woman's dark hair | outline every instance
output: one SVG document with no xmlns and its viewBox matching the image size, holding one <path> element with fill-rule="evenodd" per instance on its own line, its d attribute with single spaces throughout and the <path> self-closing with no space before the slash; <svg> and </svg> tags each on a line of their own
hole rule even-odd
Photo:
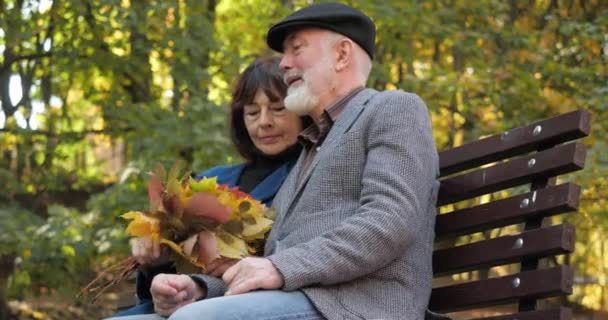
<svg viewBox="0 0 608 320">
<path fill-rule="evenodd" d="M 231 138 L 238 152 L 247 160 L 253 160 L 256 155 L 262 154 L 255 146 L 250 138 L 244 123 L 244 106 L 252 102 L 258 90 L 262 90 L 265 94 L 273 103 L 283 99 L 286 95 L 287 87 L 283 81 L 282 74 L 279 65 L 280 61 L 280 57 L 263 57 L 256 60 L 244 70 L 238 79 L 232 93 L 232 101 L 230 105 L 230 132 Z"/>
</svg>

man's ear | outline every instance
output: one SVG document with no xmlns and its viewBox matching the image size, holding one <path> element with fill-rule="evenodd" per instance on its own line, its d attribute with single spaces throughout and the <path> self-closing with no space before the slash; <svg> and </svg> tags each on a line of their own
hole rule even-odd
<svg viewBox="0 0 608 320">
<path fill-rule="evenodd" d="M 352 63 L 354 51 L 354 43 L 349 39 L 345 38 L 340 40 L 336 46 L 336 53 L 337 57 L 335 67 L 336 72 L 342 71 L 348 67 Z"/>
</svg>

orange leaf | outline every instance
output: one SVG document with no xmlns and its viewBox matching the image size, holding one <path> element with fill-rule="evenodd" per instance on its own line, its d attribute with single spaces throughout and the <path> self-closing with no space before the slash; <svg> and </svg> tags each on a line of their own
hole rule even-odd
<svg viewBox="0 0 608 320">
<path fill-rule="evenodd" d="M 153 173 L 148 184 L 149 206 L 150 212 L 156 212 L 161 202 L 161 195 L 164 189 L 164 187 L 160 179 Z"/>
</svg>

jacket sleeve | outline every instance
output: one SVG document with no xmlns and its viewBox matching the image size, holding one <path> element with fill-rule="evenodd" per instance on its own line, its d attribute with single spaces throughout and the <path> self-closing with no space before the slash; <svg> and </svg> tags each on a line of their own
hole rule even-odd
<svg viewBox="0 0 608 320">
<path fill-rule="evenodd" d="M 171 263 L 157 267 L 138 271 L 136 280 L 137 296 L 140 301 L 152 299 L 150 291 L 151 282 L 155 275 L 162 273 L 168 273 L 173 274 L 177 272 Z M 210 298 L 224 295 L 227 288 L 226 284 L 222 279 L 202 274 L 190 275 L 197 284 L 206 290 L 206 294 L 205 298 Z"/>
<path fill-rule="evenodd" d="M 223 296 L 227 289 L 225 282 L 220 278 L 215 277 L 203 274 L 195 274 L 191 276 L 196 283 L 200 286 L 206 290 L 206 296 L 203 298 L 212 298 L 220 296 Z"/>
<path fill-rule="evenodd" d="M 374 272 L 397 258 L 417 241 L 427 241 L 428 236 L 416 234 L 422 232 L 433 232 L 432 227 L 435 216 L 434 206 L 437 186 L 438 158 L 431 130 L 431 125 L 426 106 L 417 95 L 400 91 L 380 94 L 371 100 L 365 111 L 371 117 L 362 134 L 367 152 L 361 178 L 361 192 L 358 209 L 336 227 L 308 241 L 277 252 L 268 257 L 283 276 L 285 290 L 293 290 L 316 284 L 329 285 L 349 281 Z M 424 245 L 432 246 L 432 242 Z"/>
</svg>

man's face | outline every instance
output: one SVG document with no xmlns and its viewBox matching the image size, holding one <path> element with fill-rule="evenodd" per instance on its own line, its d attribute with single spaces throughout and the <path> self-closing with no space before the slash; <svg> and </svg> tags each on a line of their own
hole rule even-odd
<svg viewBox="0 0 608 320">
<path fill-rule="evenodd" d="M 288 94 L 284 104 L 287 108 L 300 114 L 309 114 L 319 103 L 323 103 L 334 87 L 335 79 L 335 71 L 331 45 L 327 39 L 325 30 L 313 28 L 307 28 L 291 32 L 284 42 L 284 54 L 280 65 L 284 73 L 284 80 L 288 87 Z"/>
</svg>

